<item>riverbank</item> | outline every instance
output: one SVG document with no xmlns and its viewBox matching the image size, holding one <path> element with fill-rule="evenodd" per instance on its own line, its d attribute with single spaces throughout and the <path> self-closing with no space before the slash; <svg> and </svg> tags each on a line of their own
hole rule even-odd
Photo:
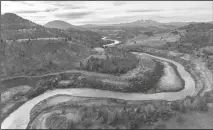
<svg viewBox="0 0 213 130">
<path fill-rule="evenodd" d="M 81 88 L 61 89 L 49 90 L 43 94 L 36 96 L 36 97 L 29 100 L 8 116 L 2 123 L 1 128 L 26 128 L 30 120 L 30 112 L 33 107 L 37 104 L 43 100 L 55 95 L 62 94 L 77 96 L 90 97 L 95 97 L 100 98 L 98 97 L 109 98 L 113 98 L 118 99 L 139 101 L 154 100 L 164 100 L 171 101 L 183 99 L 187 96 L 189 95 L 193 95 L 194 93 L 194 85 L 195 87 L 194 81 L 189 73 L 185 71 L 184 67 L 180 64 L 176 62 L 160 57 L 154 56 L 148 54 L 144 54 L 156 58 L 160 60 L 164 60 L 168 62 L 171 62 L 176 65 L 181 77 L 185 80 L 185 85 L 184 89 L 178 92 L 166 92 L 151 94 L 130 93 L 113 92 L 111 91 L 92 89 Z M 20 120 L 20 117 L 22 117 L 23 120 Z M 23 113 L 27 114 L 23 115 Z"/>
<path fill-rule="evenodd" d="M 90 72 L 78 70 L 71 70 L 69 71 L 68 71 L 60 73 L 55 73 L 47 75 L 39 76 L 29 76 L 30 81 L 29 82 L 30 83 L 34 82 L 33 81 L 32 77 L 33 78 L 44 78 L 45 76 L 49 76 L 53 75 L 52 76 L 60 74 L 67 73 L 73 74 L 77 73 L 83 76 L 84 78 L 84 75 L 89 76 L 94 76 L 96 75 L 104 78 L 104 79 L 108 77 L 110 78 L 108 79 L 114 81 L 118 81 L 125 82 L 121 79 L 118 78 L 120 77 L 114 76 L 113 77 L 110 75 L 103 74 L 92 72 Z M 93 83 L 91 87 L 97 89 L 109 90 L 113 91 L 124 92 L 136 92 L 134 91 L 130 91 L 130 89 L 127 90 L 129 91 L 125 91 L 124 87 L 114 86 L 112 84 L 110 88 L 110 84 L 105 84 L 101 83 L 101 80 L 95 80 L 95 82 L 91 80 L 90 81 L 90 82 L 94 82 Z M 4 86 L 7 88 L 13 85 L 9 83 L 12 81 L 5 81 L 1 83 L 7 82 L 10 84 Z M 80 85 L 81 84 L 77 85 L 76 83 L 78 83 L 76 82 L 72 85 L 83 86 L 79 88 L 85 87 L 85 85 Z M 28 79 L 24 80 L 24 82 L 28 83 L 28 80 L 26 80 Z M 33 84 L 22 84 L 25 85 L 30 85 L 30 86 Z M 77 81 L 79 79 L 71 79 Z M 19 83 L 23 82 L 22 80 L 21 82 L 15 81 Z M 69 85 L 68 87 L 64 86 L 65 88 L 69 88 Z M 35 84 L 32 86 L 36 86 Z M 79 83 L 81 82 L 82 83 L 82 81 L 79 82 Z M 17 85 L 22 85 L 20 84 L 19 84 Z M 61 88 L 59 87 L 58 87 L 56 88 Z M 119 87 L 118 88 L 118 89 L 115 88 Z M 168 60 L 167 62 L 169 62 Z M 26 78 L 28 77 L 24 77 Z M 61 80 L 63 80 L 62 78 Z M 73 84 L 69 84 L 71 85 Z M 87 86 L 86 88 L 88 88 Z"/>
<path fill-rule="evenodd" d="M 15 81 L 14 83 L 12 79 L 10 80 L 6 80 L 4 83 L 8 85 L 5 85 L 5 88 L 18 86 L 25 85 L 29 83 L 28 85 L 32 86 L 34 88 L 28 93 L 24 94 L 24 98 L 26 98 L 29 100 L 46 92 L 46 91 L 54 89 L 53 91 L 57 91 L 57 88 L 61 88 L 65 91 L 69 89 L 75 89 L 76 87 L 81 88 L 89 88 L 92 90 L 91 91 L 95 89 L 100 90 L 106 90 L 106 93 L 113 91 L 111 95 L 113 95 L 113 92 L 115 92 L 114 95 L 116 95 L 122 92 L 124 96 L 126 92 L 130 97 L 131 93 L 129 92 L 133 92 L 138 94 L 137 95 L 143 94 L 137 89 L 129 88 L 128 82 L 124 82 L 124 80 L 120 79 L 119 81 L 119 77 L 110 75 L 103 74 L 92 72 L 82 71 L 76 70 L 72 70 L 68 72 L 70 73 L 66 73 L 55 75 L 50 74 L 48 75 L 37 77 L 39 76 L 30 76 L 29 79 L 27 77 L 18 79 L 14 79 Z M 12 112 L 15 108 L 11 108 L 8 112 L 3 114 L 2 119 L 3 119 Z M 18 106 L 16 105 L 13 107 L 18 107 L 24 104 L 26 101 L 18 104 Z M 38 86 L 40 81 L 41 80 L 44 84 L 45 85 Z M 20 96 L 16 97 L 12 96 L 17 100 L 22 97 Z M 156 91 L 151 91 L 153 92 L 149 92 L 149 94 L 156 93 Z M 59 80 L 57 81 L 58 83 L 54 82 L 56 81 L 55 79 Z M 142 99 L 143 97 L 140 99 L 143 100 L 147 100 L 145 99 Z M 162 91 L 158 91 L 159 94 Z M 144 94 L 144 96 L 146 98 L 146 94 Z M 124 77 L 121 78 L 125 79 Z M 62 78 L 59 77 L 64 77 Z M 64 84 L 62 83 L 65 82 Z M 133 89 L 134 91 L 131 90 Z"/>
<path fill-rule="evenodd" d="M 64 95 L 57 95 L 46 99 L 42 101 L 38 104 L 34 106 L 30 113 L 30 121 L 27 128 L 35 128 L 44 127 L 45 122 L 49 121 L 50 117 L 56 113 L 61 116 L 66 117 L 68 122 L 72 122 L 76 125 L 72 127 L 75 128 L 97 128 L 98 125 L 101 128 L 132 128 L 141 127 L 145 124 L 149 124 L 155 122 L 157 118 L 151 118 L 155 112 L 156 117 L 161 118 L 167 119 L 171 117 L 174 113 L 170 110 L 168 105 L 165 105 L 166 101 L 129 101 L 122 100 L 109 98 L 103 98 L 79 97 Z M 54 128 L 60 128 L 60 125 L 54 125 Z M 49 115 L 48 118 L 41 118 L 45 115 Z M 56 123 L 60 124 L 60 121 L 55 120 Z M 164 106 L 167 109 L 159 109 Z M 138 119 L 132 119 L 137 115 Z M 86 123 L 88 119 L 92 122 Z M 51 127 L 51 124 L 48 124 L 47 127 Z M 157 105 L 152 105 L 153 102 Z M 102 117 L 105 120 L 101 120 Z M 87 123 L 90 126 L 86 126 Z M 149 109 L 152 108 L 152 110 Z M 66 123 L 67 128 L 68 127 Z"/>
<path fill-rule="evenodd" d="M 111 39 L 106 38 L 108 37 L 103 37 L 102 40 L 107 40 L 114 41 L 114 43 L 108 44 L 107 45 L 103 45 L 103 47 L 112 47 L 120 43 L 120 41 Z"/>
<path fill-rule="evenodd" d="M 130 48 L 122 48 L 126 51 L 130 51 L 130 52 L 134 51 L 137 52 L 141 52 L 149 54 L 156 56 L 164 57 L 168 59 L 173 60 L 183 65 L 186 71 L 188 71 L 195 81 L 195 87 L 196 91 L 195 95 L 199 95 L 202 94 L 202 96 L 205 92 L 206 87 L 208 91 L 212 89 L 213 84 L 213 80 L 210 79 L 213 79 L 213 74 L 206 66 L 206 65 L 199 60 L 194 57 L 187 54 L 187 59 L 185 59 L 185 55 L 183 54 L 175 56 L 174 55 L 170 55 L 170 51 L 163 50 L 159 50 L 154 48 L 146 47 L 132 48 L 128 47 Z M 202 77 L 207 77 L 209 78 L 204 78 Z M 207 80 L 209 81 L 206 81 Z"/>
<path fill-rule="evenodd" d="M 180 116 L 185 116 L 181 119 L 187 122 L 192 122 L 192 116 L 203 115 L 208 115 L 208 111 L 204 109 L 206 104 L 201 102 L 199 98 L 191 98 L 191 103 L 192 107 L 186 105 L 190 98 L 188 98 L 179 102 L 172 101 L 172 102 L 157 100 L 144 101 L 126 100 L 98 97 L 100 98 L 90 97 L 78 97 L 66 95 L 55 95 L 44 100 L 35 105 L 30 112 L 30 121 L 28 124 L 27 128 L 38 128 L 43 124 L 51 118 L 41 119 L 44 115 L 50 115 L 46 117 L 48 117 L 57 113 L 59 117 L 66 117 L 69 122 L 76 124 L 71 128 L 84 128 L 84 126 L 87 128 L 92 128 L 98 125 L 102 127 L 99 128 L 115 128 L 113 127 L 122 128 L 142 128 L 146 127 L 153 128 L 158 128 L 159 123 L 165 124 L 165 128 L 170 128 L 172 124 L 176 125 L 183 122 L 179 122 Z M 200 128 L 211 128 L 211 124 L 209 122 L 203 122 L 204 126 Z M 60 127 L 60 125 L 55 125 L 58 123 L 60 124 L 60 118 L 55 118 L 55 123 L 54 128 Z M 92 121 L 88 125 L 90 126 L 85 126 L 88 119 Z M 211 116 L 207 116 L 202 119 L 210 119 L 212 120 Z M 210 108 L 210 115 L 212 115 L 211 112 L 213 109 Z M 51 127 L 51 124 L 48 124 L 47 127 Z M 101 117 L 105 120 L 100 120 Z M 195 120 L 202 120 L 200 118 Z M 183 126 L 184 129 L 187 126 Z M 185 119 L 188 118 L 188 120 Z"/>
<path fill-rule="evenodd" d="M 2 125 L 4 126 L 1 128 L 6 128 L 10 126 L 10 123 L 8 122 L 17 122 L 18 120 L 18 116 L 11 116 L 13 115 L 20 114 L 24 112 L 31 111 L 28 109 L 31 109 L 34 105 L 43 100 L 54 95 L 63 94 L 73 95 L 78 96 L 97 97 L 101 97 L 112 98 L 128 100 L 169 100 L 169 101 L 181 99 L 189 95 L 193 95 L 193 79 L 191 79 L 189 74 L 184 70 L 184 67 L 180 67 L 182 66 L 178 63 L 172 62 L 178 66 L 178 70 L 182 72 L 179 73 L 185 73 L 185 76 L 184 74 L 180 75 L 184 78 L 182 79 L 186 79 L 186 84 L 185 89 L 182 90 L 182 91 L 170 93 L 168 92 L 152 94 L 145 94 L 127 93 L 123 93 L 100 90 L 90 89 L 85 89 L 83 88 L 77 89 L 71 88 L 73 89 L 58 89 L 50 91 L 45 92 L 45 93 L 38 96 L 30 100 L 21 106 L 15 111 L 8 116 L 4 121 L 3 124 L 5 123 L 6 126 Z M 162 59 L 166 60 L 167 59 L 161 58 L 158 59 Z M 29 118 L 26 117 L 26 120 L 30 119 Z M 19 126 L 14 126 L 14 128 L 15 128 Z M 13 126 L 10 127 L 13 128 Z M 20 123 L 16 124 L 17 125 Z"/>
</svg>

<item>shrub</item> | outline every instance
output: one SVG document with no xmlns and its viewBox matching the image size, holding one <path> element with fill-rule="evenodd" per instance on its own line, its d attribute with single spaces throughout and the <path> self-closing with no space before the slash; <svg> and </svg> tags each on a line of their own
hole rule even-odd
<svg viewBox="0 0 213 130">
<path fill-rule="evenodd" d="M 138 123 L 133 120 L 130 120 L 128 123 L 128 128 L 131 129 L 138 129 L 139 128 L 139 124 L 136 124 Z"/>
<path fill-rule="evenodd" d="M 208 111 L 208 107 L 206 102 L 204 98 L 200 97 L 196 97 L 194 101 L 193 102 L 193 109 L 198 110 L 204 111 Z"/>
<path fill-rule="evenodd" d="M 149 37 L 154 35 L 154 33 L 152 32 L 145 32 L 143 33 Z"/>
<path fill-rule="evenodd" d="M 187 106 L 186 108 L 182 102 L 179 106 L 179 111 L 183 113 L 186 113 L 187 111 Z"/>
<path fill-rule="evenodd" d="M 110 125 L 117 125 L 119 120 L 119 115 L 117 111 L 116 111 L 111 114 L 109 114 L 108 123 Z M 113 114 L 113 115 L 112 116 L 112 114 Z"/>
<path fill-rule="evenodd" d="M 184 117 L 180 115 L 181 116 L 178 116 L 176 120 L 179 124 L 183 124 L 185 120 L 184 121 Z"/>
<path fill-rule="evenodd" d="M 166 124 L 160 123 L 158 123 L 154 125 L 154 129 L 166 129 Z"/>
<path fill-rule="evenodd" d="M 120 75 L 119 74 L 127 73 L 126 72 L 136 67 L 138 63 L 138 60 L 135 55 L 134 55 L 130 53 L 115 49 L 110 49 L 112 50 L 108 50 L 108 51 L 106 54 L 106 59 L 102 59 L 95 57 L 92 56 L 87 62 L 87 63 L 84 67 L 81 63 L 81 68 L 89 71 L 93 71 L 103 73 L 116 74 Z M 110 55 L 112 56 L 109 56 Z"/>
<path fill-rule="evenodd" d="M 87 128 L 91 126 L 92 126 L 92 121 L 88 119 L 83 121 L 82 121 L 81 125 L 82 123 L 84 127 Z"/>
<path fill-rule="evenodd" d="M 162 76 L 164 72 L 163 71 L 164 66 L 159 62 L 156 62 L 156 65 L 153 71 L 145 71 L 147 72 L 143 73 L 143 76 L 139 76 L 135 77 L 129 79 L 130 87 L 126 88 L 128 91 L 135 92 L 147 92 L 149 90 L 153 89 L 153 91 L 157 91 L 155 90 L 156 88 L 156 84 L 159 80 L 161 76 Z"/>
</svg>

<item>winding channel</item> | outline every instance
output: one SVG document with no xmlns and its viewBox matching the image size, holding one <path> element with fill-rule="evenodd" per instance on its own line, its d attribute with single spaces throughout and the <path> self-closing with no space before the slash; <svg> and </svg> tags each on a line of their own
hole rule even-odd
<svg viewBox="0 0 213 130">
<path fill-rule="evenodd" d="M 195 88 L 195 82 L 191 76 L 184 68 L 181 64 L 171 60 L 169 60 L 165 58 L 154 56 L 149 54 L 136 52 L 132 52 L 133 54 L 140 55 L 145 55 L 172 63 L 177 66 L 177 69 L 180 75 L 185 82 L 185 86 L 183 87 L 185 88 L 180 91 L 176 92 L 166 92 L 151 94 L 128 93 L 116 92 L 103 90 L 84 88 L 78 88 L 60 89 L 50 90 L 28 101 L 13 112 L 6 118 L 4 120 L 1 125 L 1 129 L 26 129 L 27 126 L 30 120 L 30 112 L 33 107 L 41 101 L 52 96 L 60 94 L 65 94 L 75 96 L 97 97 L 114 98 L 118 99 L 131 100 L 164 100 L 171 101 L 180 99 L 184 98 L 189 95 L 193 95 L 196 93 Z M 117 44 L 120 42 L 116 40 L 115 39 L 113 45 Z M 110 40 L 112 39 L 101 38 L 106 40 Z"/>
<path fill-rule="evenodd" d="M 106 37 L 101 38 L 104 40 L 110 40 L 114 42 L 106 45 L 103 45 L 103 47 L 111 47 L 115 45 L 121 43 L 117 40 L 109 39 Z"/>
</svg>

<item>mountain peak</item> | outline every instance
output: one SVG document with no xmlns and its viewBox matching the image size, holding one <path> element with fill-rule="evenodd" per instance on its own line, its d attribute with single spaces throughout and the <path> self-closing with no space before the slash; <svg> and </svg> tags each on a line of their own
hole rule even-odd
<svg viewBox="0 0 213 130">
<path fill-rule="evenodd" d="M 75 25 L 70 24 L 70 23 L 60 20 L 54 20 L 52 21 L 51 21 L 45 24 L 44 26 L 48 28 L 54 28 L 63 29 L 67 29 L 74 26 Z"/>
<path fill-rule="evenodd" d="M 79 26 L 75 26 L 67 22 L 60 20 L 54 20 L 52 21 L 51 21 L 45 24 L 44 26 L 47 28 L 51 28 L 64 29 L 70 29 L 68 28 L 76 29 L 80 30 L 83 29 L 83 28 Z"/>
<path fill-rule="evenodd" d="M 36 26 L 38 26 L 38 25 L 28 20 L 21 17 L 14 13 L 6 13 L 2 15 L 1 18 L 2 19 L 1 26 L 2 26 L 4 30 L 12 30 L 25 29 L 32 28 Z"/>
<path fill-rule="evenodd" d="M 5 13 L 1 16 L 13 16 L 16 17 L 14 16 L 19 17 L 19 16 L 14 13 Z"/>
<path fill-rule="evenodd" d="M 17 22 L 22 22 L 23 19 L 24 21 L 24 19 L 16 14 L 12 13 L 6 13 L 2 15 L 2 23 L 8 23 L 9 22 L 10 23 L 14 21 L 15 20 Z"/>
<path fill-rule="evenodd" d="M 54 20 L 47 23 L 55 23 L 53 22 L 57 23 L 61 23 L 60 22 L 72 25 L 70 23 L 60 20 Z"/>
</svg>

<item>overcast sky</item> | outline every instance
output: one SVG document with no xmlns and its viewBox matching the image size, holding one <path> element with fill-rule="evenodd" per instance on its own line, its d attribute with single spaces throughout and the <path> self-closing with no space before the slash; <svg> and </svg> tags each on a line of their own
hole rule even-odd
<svg viewBox="0 0 213 130">
<path fill-rule="evenodd" d="M 121 23 L 130 22 L 141 19 L 149 19 L 158 21 L 163 22 L 190 21 L 213 21 L 213 1 L 16 1 L 1 1 L 1 13 L 3 14 L 7 12 L 14 13 L 22 17 L 43 25 L 50 21 L 55 20 L 62 20 L 70 23 L 74 25 L 91 24 L 104 24 Z"/>
</svg>

